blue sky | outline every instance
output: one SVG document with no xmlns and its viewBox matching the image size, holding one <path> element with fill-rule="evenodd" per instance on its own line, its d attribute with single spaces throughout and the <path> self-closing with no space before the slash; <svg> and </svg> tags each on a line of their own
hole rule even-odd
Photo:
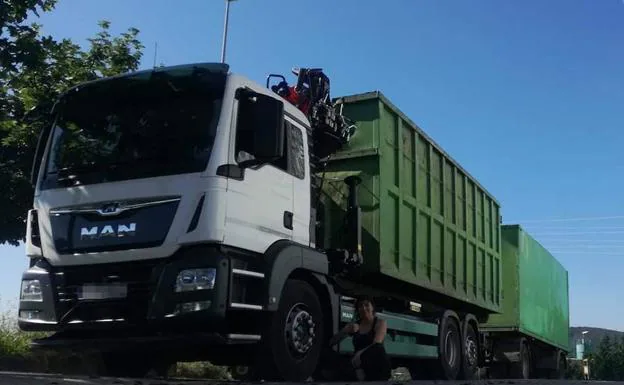
<svg viewBox="0 0 624 385">
<path fill-rule="evenodd" d="M 263 83 L 267 73 L 288 73 L 293 66 L 323 67 L 332 79 L 333 96 L 379 90 L 385 94 L 494 194 L 503 206 L 503 221 L 523 224 L 570 270 L 571 324 L 624 329 L 624 310 L 616 294 L 624 291 L 624 205 L 622 176 L 624 172 L 624 44 L 624 3 L 620 0 L 473 0 L 469 1 L 399 0 L 386 1 L 358 0 L 288 0 L 238 0 L 231 5 L 227 60 L 234 70 Z M 139 0 L 60 0 L 55 11 L 40 18 L 45 33 L 87 44 L 86 39 L 97 31 L 97 20 L 108 19 L 117 34 L 130 26 L 140 29 L 140 37 L 146 47 L 142 67 L 150 67 L 154 60 L 154 44 L 158 43 L 157 62 L 169 65 L 200 61 L 219 61 L 225 4 L 220 0 L 149 1 Z M 0 246 L 6 262 L 0 274 L 0 293 L 5 303 L 17 299 L 21 271 L 27 264 L 22 248 Z"/>
</svg>

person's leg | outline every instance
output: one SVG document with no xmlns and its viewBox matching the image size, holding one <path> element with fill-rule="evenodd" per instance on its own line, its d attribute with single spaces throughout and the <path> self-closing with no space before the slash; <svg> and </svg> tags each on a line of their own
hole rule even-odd
<svg viewBox="0 0 624 385">
<path fill-rule="evenodd" d="M 340 364 L 342 369 L 342 373 L 341 380 L 346 381 L 355 381 L 360 380 L 357 373 L 357 369 L 353 367 L 352 362 L 353 355 L 346 355 L 342 356 L 342 360 Z"/>
<path fill-rule="evenodd" d="M 351 356 L 350 359 L 349 363 L 349 367 L 352 368 L 353 374 L 354 372 L 355 378 L 359 381 L 363 381 L 368 378 L 366 378 L 365 372 L 362 366 L 362 361 L 360 355 L 360 362 L 356 365 L 352 362 L 353 356 Z"/>
<path fill-rule="evenodd" d="M 391 367 L 388 356 L 386 355 L 385 351 L 381 345 L 377 345 L 370 348 L 361 355 L 361 367 L 364 371 L 365 377 L 367 381 L 386 381 L 390 379 L 391 375 Z"/>
</svg>

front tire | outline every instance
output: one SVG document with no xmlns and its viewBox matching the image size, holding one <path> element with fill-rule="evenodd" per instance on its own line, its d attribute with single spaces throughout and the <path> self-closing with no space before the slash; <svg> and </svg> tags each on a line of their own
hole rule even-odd
<svg viewBox="0 0 624 385">
<path fill-rule="evenodd" d="M 263 356 L 261 365 L 264 378 L 268 380 L 280 380 L 297 382 L 306 381 L 316 371 L 324 338 L 323 315 L 321 305 L 316 293 L 310 284 L 302 280 L 289 279 L 283 288 L 278 310 L 271 316 L 267 331 L 263 336 Z"/>
</svg>

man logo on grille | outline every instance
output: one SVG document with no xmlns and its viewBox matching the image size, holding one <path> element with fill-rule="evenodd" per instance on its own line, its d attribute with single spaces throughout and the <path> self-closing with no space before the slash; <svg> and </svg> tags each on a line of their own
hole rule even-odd
<svg viewBox="0 0 624 385">
<path fill-rule="evenodd" d="M 122 224 L 118 224 L 106 225 L 101 227 L 97 226 L 87 227 L 82 227 L 80 230 L 80 240 L 89 239 L 94 240 L 98 239 L 107 238 L 120 238 L 132 236 L 135 236 L 136 232 L 136 223 L 132 223 Z"/>
<path fill-rule="evenodd" d="M 107 216 L 112 215 L 116 215 L 122 212 L 123 210 L 120 206 L 120 204 L 116 202 L 117 203 L 110 203 L 105 205 L 101 208 L 97 210 L 100 215 L 105 215 Z"/>
</svg>

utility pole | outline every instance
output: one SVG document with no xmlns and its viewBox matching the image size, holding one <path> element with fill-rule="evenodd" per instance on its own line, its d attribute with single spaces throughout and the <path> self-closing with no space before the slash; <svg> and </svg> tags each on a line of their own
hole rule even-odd
<svg viewBox="0 0 624 385">
<path fill-rule="evenodd" d="M 225 63 L 225 59 L 227 40 L 228 25 L 229 17 L 229 10 L 230 2 L 234 1 L 236 0 L 225 0 L 225 11 L 224 24 L 223 37 L 222 44 L 221 59 L 221 63 Z"/>
</svg>

